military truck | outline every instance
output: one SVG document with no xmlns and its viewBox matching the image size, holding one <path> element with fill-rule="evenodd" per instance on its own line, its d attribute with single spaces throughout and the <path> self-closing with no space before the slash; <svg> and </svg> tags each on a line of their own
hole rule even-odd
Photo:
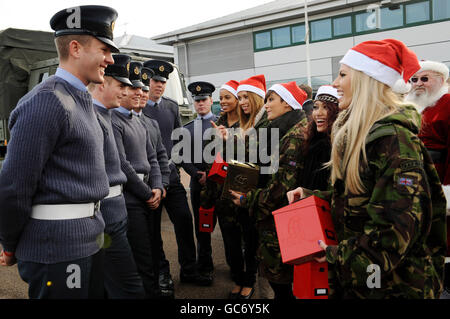
<svg viewBox="0 0 450 319">
<path fill-rule="evenodd" d="M 186 123 L 192 119 L 194 115 L 191 105 L 190 97 L 187 93 L 186 87 L 183 74 L 179 72 L 178 66 L 170 62 L 174 66 L 174 71 L 169 76 L 164 95 L 176 101 L 180 108 L 180 114 L 182 123 Z M 31 67 L 30 74 L 30 78 L 28 90 L 31 90 L 36 85 L 55 73 L 58 66 L 58 58 L 54 58 L 34 63 Z M 132 60 L 136 61 L 144 62 L 150 59 L 145 57 L 135 56 L 131 56 Z"/>
<path fill-rule="evenodd" d="M 3 74 L 0 78 L 0 164 L 5 155 L 9 138 L 8 123 L 9 115 L 19 100 L 23 96 L 36 85 L 55 73 L 58 66 L 58 62 L 53 33 L 47 32 L 9 28 L 0 32 L 0 74 Z M 190 95 L 188 95 L 184 78 L 177 66 L 173 64 L 174 70 L 169 78 L 164 95 L 175 100 L 180 107 L 180 113 L 183 124 L 194 117 Z M 146 49 L 144 45 L 137 51 L 132 48 L 124 48 L 123 52 L 130 55 L 134 61 L 147 61 L 156 53 Z"/>
</svg>

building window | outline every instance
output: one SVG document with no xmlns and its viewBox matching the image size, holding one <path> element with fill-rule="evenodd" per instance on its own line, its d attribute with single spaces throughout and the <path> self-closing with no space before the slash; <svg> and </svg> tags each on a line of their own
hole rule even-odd
<svg viewBox="0 0 450 319">
<path fill-rule="evenodd" d="M 398 5 L 400 6 L 381 8 L 380 25 L 382 30 L 383 29 L 387 29 L 392 28 L 399 27 L 403 25 L 403 9 L 402 5 Z"/>
<path fill-rule="evenodd" d="M 278 28 L 273 30 L 272 31 L 272 43 L 274 48 L 279 47 L 287 46 L 291 44 L 290 32 L 290 28 L 289 26 L 287 27 Z"/>
<path fill-rule="evenodd" d="M 325 19 L 323 20 L 313 21 L 310 23 L 311 29 L 311 40 L 314 41 L 322 40 L 331 38 L 332 37 L 331 30 L 331 19 Z"/>
<path fill-rule="evenodd" d="M 450 18 L 450 0 L 433 0 L 432 6 L 433 8 L 433 20 L 437 20 L 448 19 Z"/>
<path fill-rule="evenodd" d="M 418 23 L 429 20 L 430 16 L 429 0 L 424 2 L 415 3 L 411 4 L 407 4 L 405 5 L 406 17 L 406 22 L 407 24 Z"/>
<path fill-rule="evenodd" d="M 306 31 L 305 30 L 305 24 L 301 25 L 294 26 L 291 28 L 292 32 L 292 42 L 295 43 L 303 43 L 306 41 L 305 38 Z"/>
<path fill-rule="evenodd" d="M 271 48 L 271 33 L 270 31 L 266 31 L 264 32 L 256 33 L 255 36 L 255 49 L 260 49 Z"/>
<path fill-rule="evenodd" d="M 343 16 L 345 17 L 334 18 L 333 21 L 333 36 L 340 36 L 350 34 L 352 33 L 352 20 L 351 16 Z"/>
<path fill-rule="evenodd" d="M 357 33 L 362 32 L 368 31 L 376 29 L 377 25 L 377 13 L 378 12 L 375 11 L 371 12 L 365 12 L 359 13 L 355 15 L 355 28 Z"/>
</svg>

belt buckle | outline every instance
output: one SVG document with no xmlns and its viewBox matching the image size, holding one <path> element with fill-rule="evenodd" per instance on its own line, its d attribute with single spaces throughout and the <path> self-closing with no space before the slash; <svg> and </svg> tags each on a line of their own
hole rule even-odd
<svg viewBox="0 0 450 319">
<path fill-rule="evenodd" d="M 100 201 L 96 201 L 98 202 L 95 202 L 94 207 L 94 211 L 92 216 L 90 217 L 93 218 L 94 218 L 96 213 L 100 211 Z"/>
</svg>

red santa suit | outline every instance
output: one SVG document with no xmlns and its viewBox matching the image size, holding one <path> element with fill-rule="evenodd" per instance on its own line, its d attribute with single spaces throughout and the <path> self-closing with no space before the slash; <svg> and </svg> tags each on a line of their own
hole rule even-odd
<svg viewBox="0 0 450 319">
<path fill-rule="evenodd" d="M 441 157 L 435 164 L 440 180 L 443 185 L 450 185 L 450 94 L 444 94 L 436 103 L 434 106 L 428 107 L 423 110 L 421 128 L 419 133 L 419 137 L 427 148 L 432 151 L 441 153 Z"/>
<path fill-rule="evenodd" d="M 441 157 L 434 163 L 446 195 L 447 201 L 447 212 L 449 207 L 450 197 L 450 94 L 445 94 L 434 104 L 436 105 L 425 108 L 422 113 L 422 117 L 421 128 L 419 133 L 419 137 L 430 152 L 439 152 Z M 447 241 L 448 245 L 447 256 L 450 256 L 450 220 L 448 213 L 447 214 Z"/>
</svg>

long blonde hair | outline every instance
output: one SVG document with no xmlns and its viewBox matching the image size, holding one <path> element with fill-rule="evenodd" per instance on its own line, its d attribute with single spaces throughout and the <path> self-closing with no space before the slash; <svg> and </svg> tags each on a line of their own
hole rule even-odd
<svg viewBox="0 0 450 319">
<path fill-rule="evenodd" d="M 238 113 L 240 121 L 240 128 L 244 131 L 245 131 L 254 126 L 255 123 L 254 123 L 256 116 L 263 106 L 264 104 L 264 99 L 260 96 L 255 93 L 248 91 L 245 92 L 248 94 L 249 105 L 251 110 L 249 115 L 245 114 L 239 104 L 238 107 Z"/>
<path fill-rule="evenodd" d="M 360 174 L 364 168 L 368 165 L 365 144 L 366 138 L 374 123 L 398 111 L 399 106 L 404 105 L 390 87 L 380 82 L 357 70 L 350 68 L 352 100 L 348 108 L 341 112 L 333 127 L 332 136 L 332 149 L 330 162 L 326 163 L 326 167 L 331 167 L 331 181 L 333 185 L 339 179 L 344 181 L 346 193 L 360 194 L 366 191 L 361 179 Z"/>
</svg>

